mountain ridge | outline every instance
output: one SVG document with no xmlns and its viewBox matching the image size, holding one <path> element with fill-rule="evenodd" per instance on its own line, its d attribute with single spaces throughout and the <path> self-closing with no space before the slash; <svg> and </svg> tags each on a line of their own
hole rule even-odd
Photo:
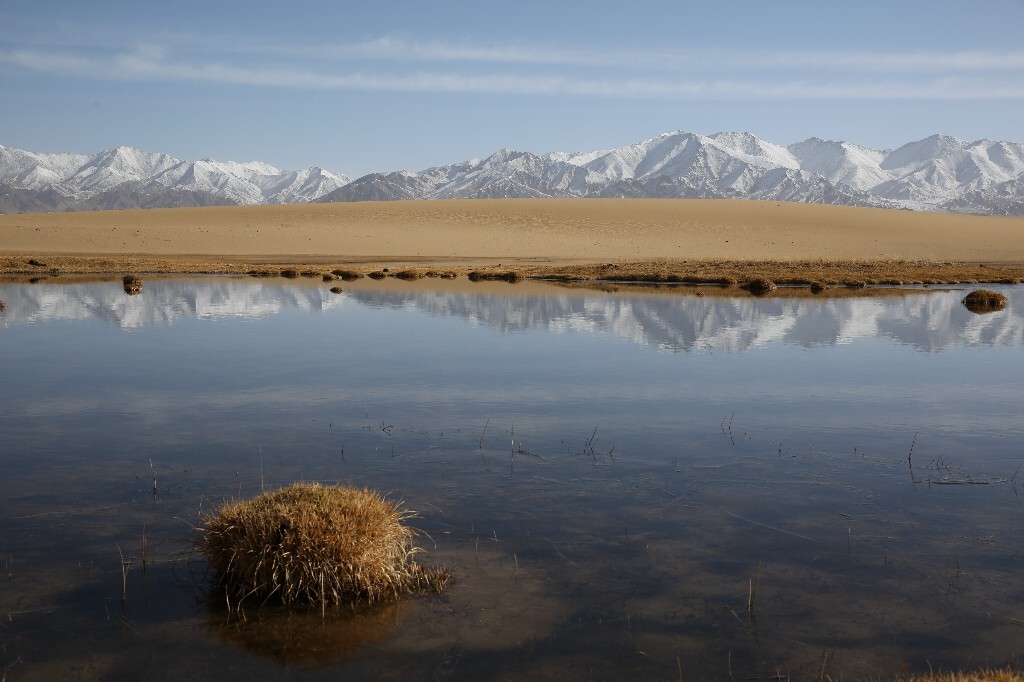
<svg viewBox="0 0 1024 682">
<path fill-rule="evenodd" d="M 351 201 L 372 201 L 474 198 L 717 198 L 770 200 L 993 215 L 1024 215 L 1024 143 L 987 140 L 966 141 L 940 133 L 890 149 L 874 149 L 848 141 L 811 138 L 784 147 L 747 132 L 720 132 L 708 135 L 676 130 L 621 147 L 597 151 L 535 153 L 503 148 L 486 157 L 412 172 L 407 170 L 370 173 L 355 179 L 316 166 L 291 172 L 263 162 L 188 161 L 123 145 L 91 155 L 67 153 L 44 154 L 0 146 L 0 213 L 97 209 Z"/>
</svg>

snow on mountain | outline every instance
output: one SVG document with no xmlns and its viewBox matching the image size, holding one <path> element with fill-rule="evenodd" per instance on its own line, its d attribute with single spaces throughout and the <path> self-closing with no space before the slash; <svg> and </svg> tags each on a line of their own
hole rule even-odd
<svg viewBox="0 0 1024 682">
<path fill-rule="evenodd" d="M 819 138 L 811 138 L 805 141 L 790 145 L 788 149 L 801 169 L 821 176 L 834 183 L 842 183 L 860 191 L 868 191 L 873 187 L 890 179 L 889 175 L 881 169 L 881 164 L 885 156 L 885 152 L 870 149 L 847 142 L 824 141 Z"/>
<path fill-rule="evenodd" d="M 0 146 L 0 184 L 26 202 L 30 191 L 34 200 L 40 192 L 54 191 L 68 200 L 50 210 L 93 208 L 163 205 L 186 205 L 287 203 L 312 201 L 349 183 L 349 178 L 316 167 L 298 171 L 285 171 L 263 162 L 220 162 L 210 159 L 183 161 L 162 153 L 154 153 L 123 146 L 101 152 L 92 156 L 72 154 L 38 154 Z M 126 191 L 141 195 L 136 203 L 125 196 Z"/>
<path fill-rule="evenodd" d="M 848 142 L 812 138 L 784 147 L 745 132 L 720 132 L 708 136 L 677 130 L 619 148 L 587 152 L 554 152 L 541 155 L 504 148 L 487 157 L 423 170 L 375 173 L 353 180 L 318 167 L 289 172 L 261 162 L 182 161 L 166 155 L 121 146 L 92 156 L 69 154 L 38 154 L 0 146 L 0 211 L 53 210 L 197 205 L 472 198 L 625 197 L 760 199 L 1003 215 L 1024 215 L 1024 144 L 986 140 L 970 142 L 939 134 L 890 150 L 876 150 Z"/>
</svg>

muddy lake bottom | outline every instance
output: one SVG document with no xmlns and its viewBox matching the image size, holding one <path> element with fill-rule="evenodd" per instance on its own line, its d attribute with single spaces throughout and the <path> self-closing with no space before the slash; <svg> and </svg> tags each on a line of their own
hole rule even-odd
<svg viewBox="0 0 1024 682">
<path fill-rule="evenodd" d="M 1024 663 L 1024 507 L 1019 495 L 1024 476 L 1024 288 L 1005 285 L 1006 309 L 978 316 L 960 305 L 966 289 L 877 291 L 837 299 L 699 296 L 691 288 L 597 291 L 500 283 L 478 292 L 434 282 L 353 282 L 339 295 L 318 284 L 220 277 L 146 279 L 138 296 L 114 282 L 1 284 L 0 345 L 4 356 L 0 419 L 0 581 L 0 664 L 7 679 L 426 679 L 820 679 L 890 678 L 897 673 Z M 223 502 L 301 480 L 369 486 L 416 510 L 422 561 L 453 566 L 457 577 L 446 593 L 368 607 L 307 612 L 251 603 L 235 617 L 210 585 L 203 558 L 192 550 L 201 516 Z"/>
</svg>

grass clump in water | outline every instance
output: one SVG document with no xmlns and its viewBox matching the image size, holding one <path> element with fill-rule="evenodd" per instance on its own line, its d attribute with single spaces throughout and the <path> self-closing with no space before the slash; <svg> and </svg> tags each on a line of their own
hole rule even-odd
<svg viewBox="0 0 1024 682">
<path fill-rule="evenodd" d="M 0 313 L 4 312 L 6 308 L 6 304 L 1 298 L 0 300 Z"/>
<path fill-rule="evenodd" d="M 331 287 L 329 291 L 334 294 L 339 294 L 343 293 L 344 289 L 342 287 L 338 286 L 333 286 L 335 287 Z"/>
<path fill-rule="evenodd" d="M 510 283 L 516 283 L 524 279 L 523 275 L 515 271 L 499 272 L 490 272 L 470 271 L 467 276 L 469 280 L 474 282 L 483 281 L 504 281 Z"/>
<path fill-rule="evenodd" d="M 351 281 L 359 279 L 363 277 L 362 273 L 356 271 L 344 269 L 335 269 L 331 273 L 344 281 Z"/>
<path fill-rule="evenodd" d="M 973 312 L 981 313 L 990 312 L 1001 310 L 1005 307 L 1007 300 L 1005 295 L 994 291 L 983 289 L 979 289 L 971 292 L 961 301 L 963 305 Z"/>
<path fill-rule="evenodd" d="M 746 282 L 742 287 L 755 294 L 760 294 L 775 290 L 778 286 L 772 280 L 762 277 L 758 277 Z"/>
<path fill-rule="evenodd" d="M 280 273 L 281 276 L 285 278 L 293 279 L 298 277 L 298 272 L 294 269 L 283 269 Z"/>
<path fill-rule="evenodd" d="M 126 294 L 131 295 L 135 295 L 141 293 L 143 281 L 138 275 L 132 274 L 127 274 L 122 279 L 123 288 Z"/>
<path fill-rule="evenodd" d="M 252 596 L 276 598 L 286 604 L 303 603 L 325 605 L 387 599 L 424 589 L 443 590 L 451 575 L 447 570 L 427 567 L 413 561 L 420 550 L 413 545 L 414 531 L 402 523 L 414 515 L 371 490 L 345 486 L 329 486 L 313 483 L 297 483 L 252 499 L 225 504 L 212 516 L 205 519 L 206 526 L 199 547 L 207 556 L 221 586 L 238 599 Z"/>
</svg>

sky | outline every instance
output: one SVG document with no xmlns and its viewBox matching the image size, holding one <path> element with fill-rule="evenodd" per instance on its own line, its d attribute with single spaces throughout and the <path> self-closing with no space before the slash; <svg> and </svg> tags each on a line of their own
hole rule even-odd
<svg viewBox="0 0 1024 682">
<path fill-rule="evenodd" d="M 783 146 L 812 137 L 850 141 L 873 148 L 891 148 L 935 134 L 1024 142 L 1024 0 L 751 1 L 713 2 L 622 0 L 491 2 L 487 0 L 283 2 L 211 0 L 156 3 L 95 0 L 36 1 L 0 4 L 0 145 L 39 152 L 93 153 L 124 144 L 185 159 L 260 160 L 288 170 L 317 166 L 355 177 L 374 171 L 415 170 L 487 156 L 502 148 L 537 153 L 609 149 L 677 130 L 703 134 L 743 130 Z"/>
</svg>

